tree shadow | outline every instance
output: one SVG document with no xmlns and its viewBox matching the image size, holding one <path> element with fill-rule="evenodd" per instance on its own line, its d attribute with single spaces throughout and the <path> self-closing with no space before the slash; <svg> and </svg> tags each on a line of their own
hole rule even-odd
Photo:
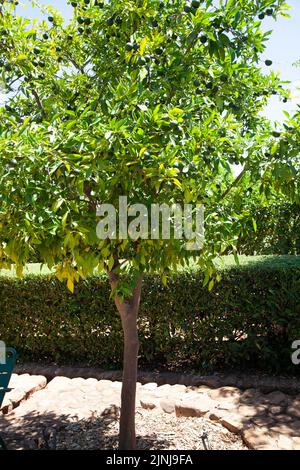
<svg viewBox="0 0 300 470">
<path fill-rule="evenodd" d="M 299 414 L 295 411 L 299 405 L 299 396 L 285 393 L 275 390 L 265 393 L 256 388 L 247 389 L 239 393 L 237 388 L 233 387 L 222 387 L 215 390 L 215 398 L 220 404 L 216 413 L 224 427 L 235 433 L 243 434 L 244 441 L 248 446 L 263 449 L 282 445 L 289 449 L 292 444 L 292 438 L 300 438 L 300 421 Z M 233 406 L 229 406 L 232 402 Z"/>
<path fill-rule="evenodd" d="M 112 405 L 108 407 L 99 415 L 93 414 L 88 418 L 78 419 L 74 416 L 57 414 L 54 412 L 42 412 L 32 411 L 19 415 L 15 412 L 18 408 L 9 414 L 0 416 L 0 433 L 9 451 L 10 450 L 118 450 L 118 429 L 119 407 Z M 137 436 L 137 449 L 141 450 L 160 449 L 164 449 L 169 443 L 164 439 L 158 438 L 154 433 L 153 435 Z"/>
</svg>

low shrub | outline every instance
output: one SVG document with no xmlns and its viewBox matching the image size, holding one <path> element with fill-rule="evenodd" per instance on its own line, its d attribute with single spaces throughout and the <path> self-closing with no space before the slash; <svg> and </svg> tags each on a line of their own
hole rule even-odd
<svg viewBox="0 0 300 470">
<path fill-rule="evenodd" d="M 291 359 L 291 344 L 296 339 L 300 339 L 300 274 L 299 257 L 258 258 L 255 262 L 221 268 L 221 280 L 210 293 L 204 286 L 202 273 L 195 269 L 185 270 L 173 276 L 165 287 L 158 276 L 146 276 L 143 287 L 143 296 L 139 319 L 140 343 L 140 366 L 162 367 L 170 369 L 189 369 L 208 370 L 226 368 L 253 368 L 267 371 L 299 373 L 300 366 L 293 365 Z M 92 277 L 78 284 L 74 294 L 69 293 L 65 286 L 51 275 L 29 275 L 22 279 L 0 277 L 0 338 L 8 344 L 17 348 L 21 359 L 47 362 L 70 363 L 83 363 L 105 367 L 120 367 L 122 355 L 122 335 L 121 324 L 113 302 L 109 299 L 110 289 L 105 276 Z"/>
</svg>

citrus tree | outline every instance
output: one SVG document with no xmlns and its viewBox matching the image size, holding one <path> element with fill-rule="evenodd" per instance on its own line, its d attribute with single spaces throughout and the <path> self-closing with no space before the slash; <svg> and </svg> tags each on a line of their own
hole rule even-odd
<svg viewBox="0 0 300 470">
<path fill-rule="evenodd" d="M 120 428 L 120 449 L 135 448 L 135 405 L 138 347 L 137 319 L 144 273 L 159 272 L 164 283 L 169 274 L 193 258 L 204 272 L 204 282 L 212 289 L 214 281 L 214 259 L 230 248 L 234 253 L 240 230 L 240 209 L 245 197 L 240 185 L 246 175 L 251 182 L 263 176 L 273 157 L 262 150 L 269 146 L 272 130 L 268 122 L 258 115 L 272 93 L 288 96 L 275 73 L 262 73 L 261 63 L 271 66 L 272 60 L 264 56 L 265 43 L 270 33 L 261 32 L 263 17 L 283 14 L 286 6 L 283 0 L 170 1 L 144 0 L 113 0 L 102 2 L 95 0 L 73 1 L 74 15 L 67 25 L 59 12 L 50 7 L 43 7 L 44 20 L 35 21 L 16 15 L 15 2 L 2 1 L 0 9 L 0 71 L 6 95 L 5 104 L 0 109 L 0 267 L 15 265 L 19 276 L 27 260 L 33 255 L 49 266 L 72 292 L 77 281 L 99 270 L 107 271 L 117 309 L 120 314 L 124 332 L 124 363 Z M 126 196 L 128 208 L 134 203 L 151 204 L 204 204 L 206 240 L 200 251 L 186 250 L 186 241 L 171 235 L 168 240 L 157 237 L 97 237 L 97 204 L 110 203 L 118 208 L 119 196 Z M 242 170 L 233 177 L 233 165 Z"/>
</svg>

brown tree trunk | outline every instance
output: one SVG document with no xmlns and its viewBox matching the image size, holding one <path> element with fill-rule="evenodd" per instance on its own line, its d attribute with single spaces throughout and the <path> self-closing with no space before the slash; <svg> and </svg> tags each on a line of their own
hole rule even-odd
<svg viewBox="0 0 300 470">
<path fill-rule="evenodd" d="M 121 399 L 121 411 L 120 422 L 119 445 L 119 450 L 134 450 L 136 446 L 135 421 L 136 393 L 138 353 L 139 347 L 137 323 L 137 318 L 139 309 L 142 283 L 142 277 L 140 277 L 135 288 L 131 299 L 122 301 L 116 296 L 115 301 L 116 305 L 121 317 L 124 337 L 123 372 Z M 118 277 L 113 273 L 109 273 L 112 288 L 116 288 L 118 281 Z"/>
</svg>

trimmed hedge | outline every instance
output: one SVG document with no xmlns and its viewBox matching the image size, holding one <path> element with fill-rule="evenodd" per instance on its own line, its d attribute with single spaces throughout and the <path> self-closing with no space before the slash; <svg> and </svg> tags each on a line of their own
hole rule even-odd
<svg viewBox="0 0 300 470">
<path fill-rule="evenodd" d="M 291 364 L 291 343 L 296 339 L 300 339 L 300 274 L 299 257 L 274 258 L 261 258 L 255 263 L 223 269 L 221 282 L 210 293 L 202 284 L 202 273 L 196 270 L 184 271 L 174 276 L 165 288 L 158 276 L 147 276 L 144 282 L 139 324 L 141 346 L 140 365 L 163 367 L 171 369 L 196 369 L 207 370 L 227 368 L 253 368 L 267 371 L 300 373 L 300 366 Z M 53 277 L 30 275 L 21 280 L 7 277 L 0 277 L 0 339 L 17 349 L 22 359 L 47 362 L 54 361 L 61 363 L 83 363 L 107 367 L 120 367 L 122 355 L 122 334 L 120 321 L 113 303 L 109 298 L 110 291 L 107 280 L 103 277 L 92 277 L 77 285 L 74 295 L 70 294 L 64 285 Z"/>
</svg>

